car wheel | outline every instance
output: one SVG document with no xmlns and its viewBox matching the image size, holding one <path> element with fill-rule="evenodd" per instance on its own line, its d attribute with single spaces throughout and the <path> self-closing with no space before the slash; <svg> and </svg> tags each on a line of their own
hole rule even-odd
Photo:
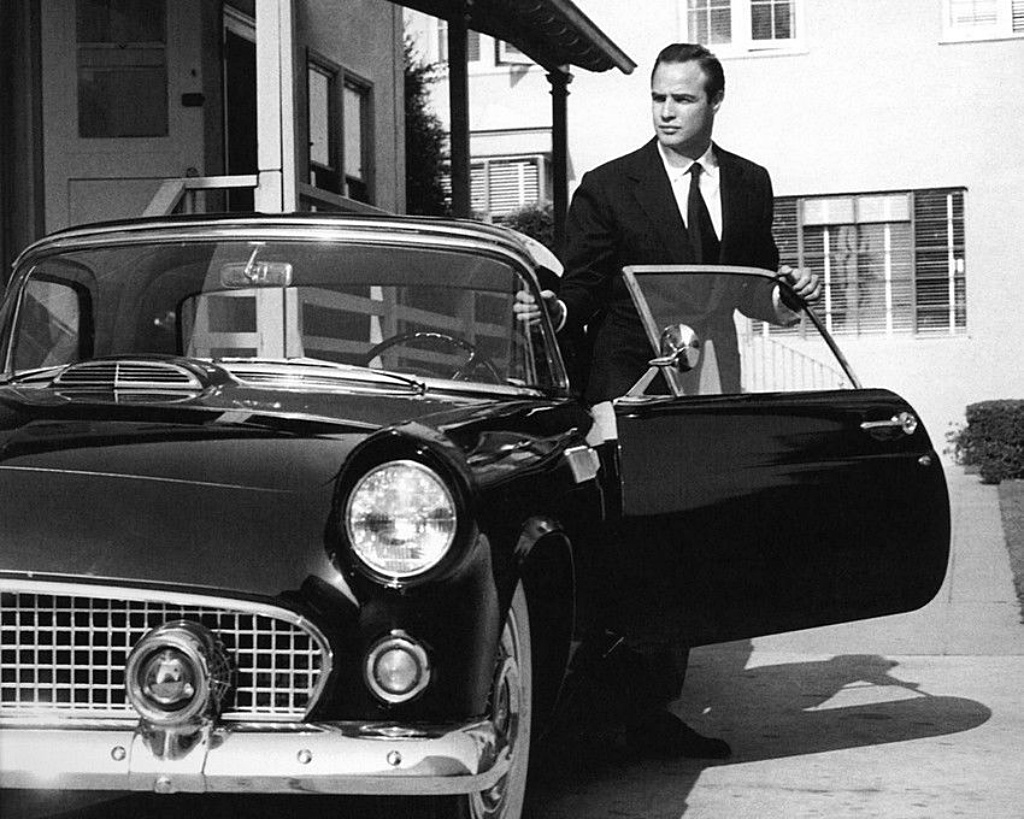
<svg viewBox="0 0 1024 819">
<path fill-rule="evenodd" d="M 521 583 L 516 589 L 500 639 L 496 671 L 490 699 L 491 719 L 506 738 L 512 761 L 507 774 L 491 789 L 459 798 L 457 814 L 464 819 L 520 819 L 524 806 L 531 743 L 533 706 L 532 693 L 533 678 L 530 625 L 526 596 Z"/>
<path fill-rule="evenodd" d="M 509 771 L 491 788 L 485 791 L 456 797 L 386 797 L 373 800 L 373 819 L 400 817 L 404 819 L 521 819 L 524 805 L 531 743 L 533 706 L 532 689 L 533 680 L 530 625 L 525 592 L 521 583 L 516 588 L 498 646 L 496 668 L 490 696 L 490 718 L 505 737 L 510 757 Z"/>
</svg>

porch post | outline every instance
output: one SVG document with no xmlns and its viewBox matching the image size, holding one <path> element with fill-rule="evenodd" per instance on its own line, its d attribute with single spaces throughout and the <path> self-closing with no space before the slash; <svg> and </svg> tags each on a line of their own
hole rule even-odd
<svg viewBox="0 0 1024 819">
<path fill-rule="evenodd" d="M 258 185 L 255 192 L 255 210 L 273 213 L 296 211 L 298 207 L 295 132 L 294 0 L 256 0 L 256 56 Z"/>
<path fill-rule="evenodd" d="M 467 218 L 472 217 L 471 191 L 469 107 L 467 47 L 469 12 L 472 0 L 459 4 L 462 9 L 448 21 L 448 56 L 451 132 L 450 130 L 450 145 L 452 216 Z"/>
<path fill-rule="evenodd" d="M 559 256 L 564 248 L 566 215 L 568 207 L 568 162 L 567 139 L 567 108 L 568 86 L 573 79 L 566 66 L 559 70 L 548 73 L 547 77 L 551 86 L 552 104 L 552 193 L 554 224 L 554 252 Z"/>
</svg>

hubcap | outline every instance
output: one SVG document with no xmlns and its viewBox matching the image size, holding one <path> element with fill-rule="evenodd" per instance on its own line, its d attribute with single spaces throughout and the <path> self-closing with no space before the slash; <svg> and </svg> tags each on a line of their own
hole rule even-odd
<svg viewBox="0 0 1024 819">
<path fill-rule="evenodd" d="M 529 760 L 531 717 L 531 672 L 529 652 L 529 626 L 525 619 L 525 598 L 514 602 L 502 634 L 499 650 L 498 666 L 492 691 L 492 721 L 507 743 L 510 760 L 510 770 L 489 790 L 469 796 L 469 815 L 475 819 L 512 819 L 520 816 L 525 789 Z M 517 597 L 524 596 L 521 587 L 516 593 Z"/>
</svg>

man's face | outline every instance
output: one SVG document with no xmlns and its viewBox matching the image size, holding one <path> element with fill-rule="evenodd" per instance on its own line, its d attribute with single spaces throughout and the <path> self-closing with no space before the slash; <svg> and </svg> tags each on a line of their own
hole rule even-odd
<svg viewBox="0 0 1024 819">
<path fill-rule="evenodd" d="M 722 101 L 721 93 L 713 100 L 709 100 L 705 89 L 706 76 L 697 62 L 660 63 L 653 74 L 651 91 L 653 124 L 659 141 L 662 145 L 692 159 L 700 157 L 710 144 L 714 117 Z"/>
</svg>

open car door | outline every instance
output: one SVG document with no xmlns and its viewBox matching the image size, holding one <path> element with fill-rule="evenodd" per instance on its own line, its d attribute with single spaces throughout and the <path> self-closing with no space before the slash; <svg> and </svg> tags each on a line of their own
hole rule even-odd
<svg viewBox="0 0 1024 819">
<path fill-rule="evenodd" d="M 692 646 L 902 612 L 922 606 L 936 594 L 945 576 L 949 546 L 949 504 L 942 467 L 923 426 L 905 400 L 885 389 L 861 389 L 830 337 L 810 310 L 784 307 L 800 300 L 769 272 L 747 268 L 635 266 L 624 273 L 652 344 L 652 372 L 615 405 L 620 455 L 622 519 L 615 549 L 631 626 L 670 619 Z"/>
</svg>

